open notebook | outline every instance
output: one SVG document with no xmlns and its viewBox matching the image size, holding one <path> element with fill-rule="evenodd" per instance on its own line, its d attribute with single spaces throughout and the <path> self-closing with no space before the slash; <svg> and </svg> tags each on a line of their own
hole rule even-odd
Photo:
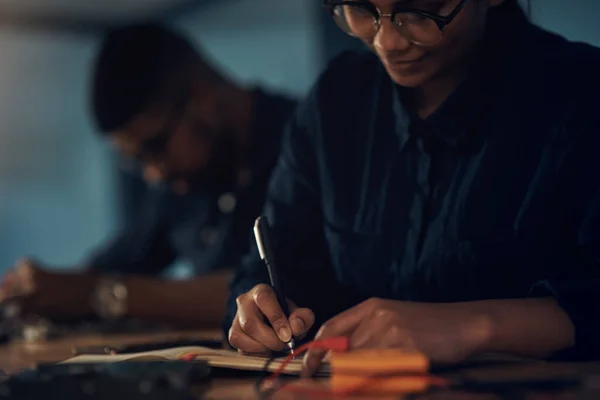
<svg viewBox="0 0 600 400">
<path fill-rule="evenodd" d="M 214 367 L 250 371 L 263 371 L 268 358 L 242 355 L 234 351 L 201 347 L 179 347 L 140 353 L 109 355 L 81 355 L 74 357 L 62 362 L 63 363 L 99 363 L 147 361 L 158 361 L 181 360 L 188 354 L 192 353 L 196 355 L 196 359 L 208 362 L 209 365 Z M 302 358 L 298 358 L 289 363 L 284 371 L 288 374 L 299 375 L 302 368 Z M 269 366 L 269 370 L 274 371 L 279 368 L 284 358 L 273 361 Z M 319 372 L 319 375 L 325 376 L 330 374 L 329 365 L 326 361 Z"/>
</svg>

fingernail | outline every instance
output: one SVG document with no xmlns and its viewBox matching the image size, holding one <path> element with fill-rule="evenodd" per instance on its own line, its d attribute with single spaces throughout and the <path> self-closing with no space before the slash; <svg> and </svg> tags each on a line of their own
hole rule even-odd
<svg viewBox="0 0 600 400">
<path fill-rule="evenodd" d="M 295 317 L 290 320 L 290 324 L 292 328 L 292 331 L 296 333 L 297 334 L 303 333 L 304 331 L 304 323 L 300 318 L 296 317 Z"/>
<path fill-rule="evenodd" d="M 285 327 L 281 327 L 278 332 L 280 340 L 284 341 L 282 342 L 287 342 L 291 340 L 292 334 L 289 328 Z"/>
</svg>

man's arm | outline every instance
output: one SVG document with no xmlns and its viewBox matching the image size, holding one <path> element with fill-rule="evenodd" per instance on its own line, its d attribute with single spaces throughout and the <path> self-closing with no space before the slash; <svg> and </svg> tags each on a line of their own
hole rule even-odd
<svg viewBox="0 0 600 400">
<path fill-rule="evenodd" d="M 146 277 L 129 277 L 124 279 L 128 292 L 128 307 L 127 316 L 150 321 L 158 321 L 173 324 L 180 327 L 199 328 L 219 328 L 224 316 L 228 290 L 228 286 L 233 270 L 227 269 L 186 280 L 179 281 L 173 280 L 164 280 Z"/>
<path fill-rule="evenodd" d="M 100 277 L 112 275 L 126 276 L 130 275 L 143 276 L 156 275 L 175 260 L 175 253 L 165 237 L 162 225 L 162 198 L 161 193 L 149 191 L 144 196 L 140 209 L 133 218 L 127 220 L 119 233 L 82 264 L 83 269 L 53 270 L 35 260 L 26 259 L 18 262 L 2 279 L 0 287 L 0 302 L 13 301 L 19 304 L 22 312 L 26 314 L 35 314 L 58 319 L 80 318 L 94 314 L 92 297 Z"/>
<path fill-rule="evenodd" d="M 158 323 L 170 323 L 181 327 L 218 329 L 223 319 L 231 270 L 223 270 L 184 281 L 170 280 L 133 275 L 123 276 L 122 280 L 127 289 L 127 317 Z M 4 277 L 0 290 L 0 302 L 9 301 L 16 301 L 24 314 L 31 313 L 57 319 L 74 319 L 94 315 L 96 311 L 94 305 L 93 295 L 100 280 L 110 275 L 93 271 L 74 272 L 66 271 L 51 271 L 26 259 L 18 265 L 13 272 Z"/>
<path fill-rule="evenodd" d="M 125 219 L 123 229 L 106 245 L 101 247 L 87 260 L 83 264 L 86 269 L 101 274 L 105 273 L 120 274 L 153 275 L 157 274 L 163 270 L 175 260 L 176 255 L 165 235 L 162 214 L 166 206 L 162 204 L 164 197 L 160 192 L 153 192 L 149 188 L 139 206 L 141 209 L 131 218 Z"/>
</svg>

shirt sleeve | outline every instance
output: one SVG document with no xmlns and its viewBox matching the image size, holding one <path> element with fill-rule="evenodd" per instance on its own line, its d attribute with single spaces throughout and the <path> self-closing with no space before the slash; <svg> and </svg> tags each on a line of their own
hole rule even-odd
<svg viewBox="0 0 600 400">
<path fill-rule="evenodd" d="M 176 256 L 172 247 L 167 239 L 162 225 L 161 210 L 161 196 L 148 190 L 141 200 L 140 210 L 132 217 L 123 219 L 123 227 L 117 235 L 111 239 L 91 256 L 84 265 L 93 270 L 103 273 L 145 275 L 152 275 L 160 273 L 175 260 Z"/>
<path fill-rule="evenodd" d="M 575 329 L 575 343 L 573 347 L 557 353 L 553 358 L 560 360 L 581 361 L 595 360 L 600 359 L 600 344 L 597 339 L 600 335 L 600 194 L 594 201 L 589 210 L 578 236 L 579 251 L 572 264 L 565 266 L 565 271 L 561 276 L 541 281 L 533 287 L 532 296 L 539 297 L 553 297 L 570 318 Z"/>
<path fill-rule="evenodd" d="M 286 295 L 299 306 L 312 309 L 316 315 L 315 329 L 328 318 L 343 309 L 345 304 L 344 296 L 331 296 L 333 286 L 337 284 L 330 264 L 322 231 L 320 175 L 318 135 L 317 127 L 318 89 L 313 89 L 304 102 L 300 104 L 286 127 L 278 160 L 270 181 L 263 213 L 268 219 L 272 229 L 275 248 L 279 261 L 280 269 L 279 273 Z M 228 332 L 237 310 L 236 298 L 260 283 L 269 283 L 268 273 L 265 265 L 260 259 L 253 236 L 249 254 L 242 260 L 231 283 L 227 312 L 223 325 L 224 333 Z"/>
<path fill-rule="evenodd" d="M 572 227 L 572 243 L 567 243 L 572 260 L 562 267 L 560 273 L 548 279 L 542 280 L 533 287 L 531 295 L 537 297 L 553 297 L 570 318 L 575 329 L 575 345 L 556 354 L 553 358 L 558 360 L 581 361 L 600 359 L 600 293 L 600 178 L 597 173 L 600 169 L 600 158 L 597 153 L 600 146 L 600 118 L 590 122 L 590 118 L 579 118 L 574 129 L 579 131 L 574 144 L 565 146 L 570 147 L 562 164 L 560 180 L 564 183 L 560 192 L 566 198 L 562 212 L 569 216 L 566 228 Z"/>
</svg>

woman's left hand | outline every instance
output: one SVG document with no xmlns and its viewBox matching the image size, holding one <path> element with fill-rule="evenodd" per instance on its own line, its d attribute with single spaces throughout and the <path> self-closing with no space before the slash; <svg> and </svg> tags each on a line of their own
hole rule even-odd
<svg viewBox="0 0 600 400">
<path fill-rule="evenodd" d="M 470 308 L 467 303 L 420 303 L 386 300 L 372 298 L 334 317 L 324 324 L 316 335 L 316 340 L 340 336 L 350 337 L 350 349 L 371 348 L 399 348 L 423 352 L 432 363 L 449 364 L 460 362 L 480 351 L 490 339 L 492 327 L 490 318 Z M 311 376 L 317 370 L 326 351 L 310 350 L 305 357 L 304 376 Z"/>
</svg>

